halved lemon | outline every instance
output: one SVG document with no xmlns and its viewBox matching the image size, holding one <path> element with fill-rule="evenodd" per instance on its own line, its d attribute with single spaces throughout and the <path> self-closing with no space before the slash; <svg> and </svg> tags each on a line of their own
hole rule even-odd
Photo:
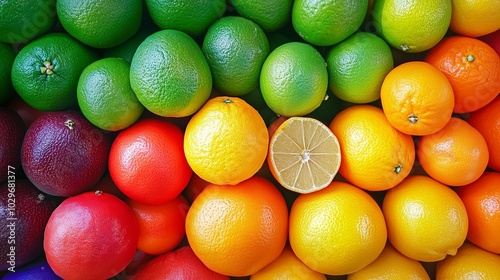
<svg viewBox="0 0 500 280">
<path fill-rule="evenodd" d="M 299 193 L 309 193 L 320 190 L 328 186 L 333 180 L 339 169 L 341 160 L 339 143 L 336 137 L 328 126 L 313 118 L 305 117 L 291 117 L 283 122 L 272 136 L 270 141 L 269 152 L 267 160 L 271 172 L 277 181 L 286 189 Z"/>
</svg>

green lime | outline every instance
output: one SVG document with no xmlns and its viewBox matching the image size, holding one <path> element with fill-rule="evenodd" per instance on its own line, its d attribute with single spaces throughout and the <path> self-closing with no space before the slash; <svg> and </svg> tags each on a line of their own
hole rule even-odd
<svg viewBox="0 0 500 280">
<path fill-rule="evenodd" d="M 451 21 L 452 5 L 452 0 L 435 0 L 431 1 L 425 0 L 404 1 L 396 0 L 376 0 L 373 5 L 373 17 L 374 25 L 379 35 L 387 41 L 393 47 L 402 51 L 412 53 L 421 52 L 429 49 L 436 45 L 445 35 L 448 30 Z"/>
<path fill-rule="evenodd" d="M 315 48 L 308 44 L 299 42 L 290 42 L 277 47 L 268 57 L 265 61 L 262 68 L 260 79 L 260 86 L 263 97 L 267 105 L 276 113 L 283 116 L 302 116 L 308 114 L 318 107 L 324 99 L 328 86 L 328 76 L 326 63 L 321 55 Z"/>
<path fill-rule="evenodd" d="M 270 32 L 278 30 L 289 22 L 291 13 L 293 0 L 277 0 L 271 1 L 249 0 L 229 0 L 229 2 L 240 16 L 247 18 L 255 22 L 266 32 Z"/>
<path fill-rule="evenodd" d="M 130 63 L 131 63 L 134 54 L 138 47 L 148 36 L 159 30 L 156 28 L 147 27 L 142 27 L 136 34 L 129 39 L 123 43 L 115 47 L 106 49 L 104 50 L 103 55 L 105 57 L 115 57 L 120 58 Z"/>
<path fill-rule="evenodd" d="M 142 12 L 142 0 L 125 0 L 117 1 L 95 0 L 57 0 L 57 7 L 58 16 L 61 24 L 68 33 L 85 44 L 97 48 L 110 48 L 118 45 L 124 42 L 135 34 L 138 30 L 141 24 Z"/>
<path fill-rule="evenodd" d="M 372 102 L 380 98 L 380 89 L 385 76 L 394 68 L 394 63 L 392 53 L 388 44 L 382 39 L 376 35 L 365 32 L 357 32 L 338 44 L 333 46 L 328 53 L 326 59 L 328 65 L 329 81 L 329 88 L 336 96 L 345 101 L 356 103 L 367 103 Z"/>
<path fill-rule="evenodd" d="M 56 8 L 56 0 L 4 0 L 0 2 L 0 41 L 8 43 L 26 43 L 50 31 L 50 29 L 54 26 L 57 17 Z"/>
<path fill-rule="evenodd" d="M 228 95 L 235 96 L 243 95 L 253 90 L 258 86 L 260 71 L 263 63 L 269 53 L 269 45 L 268 40 L 263 30 L 254 22 L 245 18 L 237 16 L 229 16 L 218 20 L 208 29 L 203 42 L 202 50 L 209 65 L 212 72 L 214 86 L 223 93 Z"/>
<path fill-rule="evenodd" d="M 92 63 L 84 69 L 79 79 L 77 90 L 77 97 L 80 108 L 85 117 L 93 124 L 102 129 L 110 131 L 117 131 L 126 128 L 135 122 L 141 115 L 144 109 L 142 105 L 138 100 L 130 85 L 129 73 L 130 71 L 130 64 L 122 59 L 113 57 L 98 60 Z"/>
<path fill-rule="evenodd" d="M 50 33 L 39 38 L 31 42 L 20 50 L 13 63 L 11 75 L 13 86 L 23 100 L 31 106 L 37 109 L 46 111 L 63 110 L 69 108 L 77 103 L 76 91 L 79 77 L 84 68 L 97 59 L 97 55 L 86 46 L 81 43 L 67 34 L 63 33 Z"/>
<path fill-rule="evenodd" d="M 183 32 L 171 29 L 167 29 L 155 33 L 146 38 L 137 49 L 131 62 L 130 77 L 131 86 L 141 103 L 151 112 L 164 117 L 181 117 L 188 116 L 196 112 L 208 99 L 211 93 L 212 85 L 212 76 L 207 62 L 200 48 L 190 36 Z"/>
<path fill-rule="evenodd" d="M 11 80 L 11 73 L 12 65 L 14 61 L 16 55 L 13 47 L 9 44 L 4 43 L 0 42 L 0 104 L 4 103 L 11 99 L 14 95 L 14 91 Z"/>
<path fill-rule="evenodd" d="M 167 0 L 145 0 L 148 9 L 152 19 L 161 29 L 174 29 L 182 31 L 193 37 L 198 37 L 204 34 L 204 33 L 213 22 L 222 17 L 226 9 L 226 0 L 199 0 L 195 1 L 191 0 L 179 0 L 175 1 Z"/>
<path fill-rule="evenodd" d="M 340 42 L 355 32 L 361 25 L 368 11 L 368 0 L 359 0 L 355 1 L 349 0 L 296 0 L 293 5 L 292 14 L 292 23 L 295 30 L 305 41 L 318 46 L 330 46 Z"/>
</svg>

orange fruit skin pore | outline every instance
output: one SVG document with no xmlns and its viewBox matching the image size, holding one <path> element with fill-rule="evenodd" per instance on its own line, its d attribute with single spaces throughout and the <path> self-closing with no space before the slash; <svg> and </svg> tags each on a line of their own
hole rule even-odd
<svg viewBox="0 0 500 280">
<path fill-rule="evenodd" d="M 467 238 L 469 241 L 482 248 L 496 254 L 500 254 L 500 206 L 500 173 L 494 172 L 485 172 L 479 179 L 470 184 L 457 188 L 457 192 L 466 207 L 469 218 L 469 228 Z"/>
<path fill-rule="evenodd" d="M 419 162 L 426 173 L 435 179 L 446 185 L 453 186 L 459 186 L 471 183 L 480 177 L 486 169 L 489 159 L 488 146 L 483 136 L 474 128 L 465 121 L 456 117 L 452 117 L 446 126 L 442 129 L 434 134 L 422 136 L 417 141 L 417 157 Z"/>
<path fill-rule="evenodd" d="M 443 72 L 449 80 L 454 92 L 455 101 L 454 110 L 455 113 L 466 113 L 474 111 L 483 107 L 493 100 L 497 96 L 500 91 L 500 58 L 493 48 L 478 39 L 461 36 L 453 36 L 442 39 L 434 48 L 433 47 L 425 57 L 425 61 L 433 65 Z"/>
<path fill-rule="evenodd" d="M 371 105 L 354 105 L 340 112 L 332 121 L 329 126 L 333 133 L 337 136 L 341 150 L 341 162 L 339 170 L 340 175 L 353 184 L 363 189 L 373 191 L 380 191 L 392 188 L 404 179 L 410 172 L 413 166 L 415 158 L 414 144 L 411 136 L 403 133 L 394 128 L 389 122 L 381 109 Z"/>
<path fill-rule="evenodd" d="M 188 241 L 194 252 L 207 267 L 221 274 L 232 276 L 248 276 L 258 271 L 276 259 L 280 254 L 285 246 L 288 232 L 288 210 L 284 198 L 275 186 L 269 181 L 260 177 L 256 176 L 232 186 L 211 184 L 204 189 L 191 205 L 186 218 L 186 233 Z"/>
</svg>

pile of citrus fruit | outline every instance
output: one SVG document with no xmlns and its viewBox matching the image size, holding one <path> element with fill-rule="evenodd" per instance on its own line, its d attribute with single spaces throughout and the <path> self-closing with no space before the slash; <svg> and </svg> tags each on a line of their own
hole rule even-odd
<svg viewBox="0 0 500 280">
<path fill-rule="evenodd" d="M 198 0 L 121 0 L 5 0 L 0 2 L 0 269 L 0 279 L 176 279 L 500 279 L 500 2 L 496 0 Z"/>
</svg>

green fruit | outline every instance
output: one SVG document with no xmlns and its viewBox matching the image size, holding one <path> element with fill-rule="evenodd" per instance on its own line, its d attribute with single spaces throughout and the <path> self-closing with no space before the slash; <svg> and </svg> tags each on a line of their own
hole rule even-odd
<svg viewBox="0 0 500 280">
<path fill-rule="evenodd" d="M 150 111 L 158 115 L 166 117 L 181 117 L 188 116 L 196 112 L 208 99 L 211 93 L 212 85 L 212 77 L 210 69 L 200 48 L 190 36 L 178 30 L 169 29 L 156 32 L 145 39 L 138 48 L 132 60 L 130 72 L 130 80 L 132 88 L 140 102 Z"/>
<path fill-rule="evenodd" d="M 77 103 L 76 90 L 79 77 L 84 68 L 97 59 L 97 55 L 88 48 L 67 34 L 63 33 L 52 33 L 43 36 L 30 43 L 20 50 L 13 63 L 11 75 L 13 86 L 21 98 L 32 107 L 44 111 L 64 110 L 69 108 Z"/>
<path fill-rule="evenodd" d="M 275 49 L 267 58 L 262 68 L 260 79 L 260 86 L 263 97 L 266 103 L 275 113 L 285 116 L 302 116 L 310 113 L 319 106 L 325 97 L 328 86 L 328 75 L 325 61 L 321 55 L 315 48 L 308 44 L 299 42 L 290 42 L 282 45 Z"/>
<path fill-rule="evenodd" d="M 395 48 L 403 51 L 412 53 L 425 51 L 436 45 L 445 35 L 448 30 L 451 21 L 452 5 L 452 0 L 435 0 L 431 1 L 423 0 L 408 1 L 390 0 L 379 0 L 374 2 L 373 9 L 373 17 L 374 25 L 379 35 Z"/>
<path fill-rule="evenodd" d="M 372 102 L 380 98 L 380 89 L 385 76 L 393 69 L 394 65 L 391 49 L 385 41 L 372 33 L 360 32 L 354 34 L 340 43 L 332 47 L 328 53 L 326 60 L 328 65 L 329 81 L 329 88 L 336 96 L 345 101 L 356 103 L 367 103 Z"/>
<path fill-rule="evenodd" d="M 56 6 L 56 0 L 4 0 L 0 2 L 0 42 L 13 43 L 26 43 L 50 31 L 57 19 Z"/>
<path fill-rule="evenodd" d="M 235 96 L 243 95 L 250 92 L 258 86 L 260 72 L 263 63 L 269 53 L 269 44 L 266 36 L 263 30 L 254 22 L 243 17 L 229 16 L 216 21 L 208 30 L 203 42 L 202 50 L 208 63 L 212 72 L 214 86 L 224 94 Z"/>
<path fill-rule="evenodd" d="M 198 37 L 202 35 L 213 22 L 222 17 L 226 9 L 226 0 L 199 0 L 195 1 L 191 0 L 179 0 L 175 1 L 167 0 L 145 0 L 149 12 L 154 22 L 162 29 L 175 29 L 184 32 L 193 37 Z"/>
<path fill-rule="evenodd" d="M 318 46 L 331 46 L 343 40 L 355 32 L 361 25 L 367 13 L 368 7 L 368 0 L 342 0 L 338 1 L 332 0 L 296 0 L 293 5 L 292 14 L 292 23 L 295 30 L 305 41 Z"/>
<path fill-rule="evenodd" d="M 85 68 L 82 73 L 78 82 L 77 93 L 78 103 L 83 114 L 91 123 L 102 129 L 110 131 L 117 131 L 126 128 L 135 122 L 141 115 L 144 108 L 137 98 L 130 85 L 129 73 L 130 71 L 130 64 L 122 59 L 116 58 L 105 58 L 94 62 Z"/>
<path fill-rule="evenodd" d="M 68 33 L 85 44 L 97 48 L 110 48 L 118 45 L 124 42 L 135 34 L 138 30 L 141 24 L 142 14 L 142 0 L 125 0 L 117 1 L 95 0 L 57 0 L 57 7 L 58 16 L 61 24 Z"/>
<path fill-rule="evenodd" d="M 290 21 L 290 17 L 293 0 L 287 0 L 262 1 L 256 0 L 229 0 L 229 1 L 239 15 L 255 22 L 266 32 L 272 32 L 277 30 L 284 26 Z"/>
</svg>

